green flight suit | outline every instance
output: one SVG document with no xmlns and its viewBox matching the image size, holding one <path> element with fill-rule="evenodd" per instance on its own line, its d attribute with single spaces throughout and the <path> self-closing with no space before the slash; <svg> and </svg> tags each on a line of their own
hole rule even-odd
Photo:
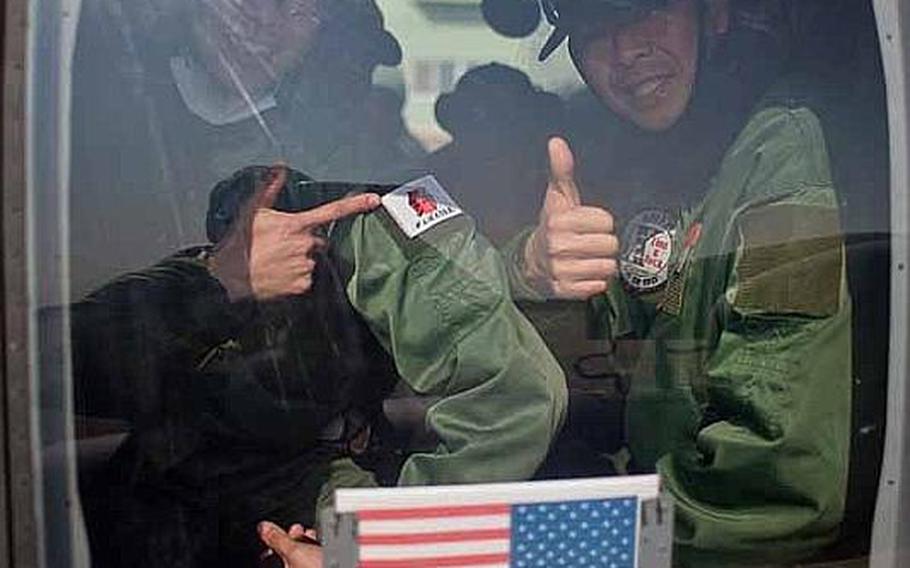
<svg viewBox="0 0 910 568">
<path fill-rule="evenodd" d="M 427 412 L 426 423 L 441 441 L 435 452 L 410 455 L 399 475 L 399 486 L 523 480 L 531 477 L 542 462 L 562 424 L 568 401 L 563 372 L 536 332 L 516 308 L 508 291 L 507 277 L 498 254 L 475 229 L 473 220 L 462 215 L 410 241 L 384 211 L 377 211 L 339 228 L 341 235 L 332 237 L 343 259 L 355 268 L 347 284 L 347 297 L 387 351 L 395 355 L 396 369 L 401 377 L 416 393 L 441 397 Z M 320 492 L 320 508 L 335 489 L 370 484 L 356 473 L 352 462 L 345 460 L 333 465 L 334 472 Z"/>
<path fill-rule="evenodd" d="M 474 230 L 474 222 L 467 216 L 452 218 L 411 241 L 405 237 L 384 211 L 358 216 L 336 240 L 341 256 L 355 268 L 345 289 L 351 303 L 394 359 L 399 375 L 415 392 L 442 397 L 428 411 L 426 422 L 441 440 L 434 454 L 413 454 L 403 466 L 398 483 L 412 485 L 529 479 L 541 463 L 561 425 L 568 401 L 563 372 L 536 332 L 511 301 L 506 273 L 497 251 Z"/>
<path fill-rule="evenodd" d="M 507 277 L 495 250 L 474 229 L 474 222 L 468 217 L 455 218 L 411 241 L 403 235 L 385 211 L 359 216 L 352 224 L 340 227 L 341 236 L 333 237 L 344 260 L 356 268 L 347 284 L 347 296 L 387 351 L 395 355 L 396 369 L 404 381 L 417 393 L 442 397 L 427 412 L 426 423 L 441 440 L 436 452 L 410 455 L 399 475 L 399 486 L 520 480 L 530 478 L 543 460 L 564 419 L 567 397 L 563 373 L 541 339 L 513 304 L 508 292 Z M 320 507 L 337 488 L 369 485 L 369 480 L 359 479 L 350 460 L 334 464 L 333 474 L 320 492 Z"/>
<path fill-rule="evenodd" d="M 811 110 L 784 97 L 767 96 L 727 152 L 702 203 L 679 215 L 669 281 L 660 291 L 634 295 L 615 282 L 608 293 L 590 301 L 600 336 L 615 341 L 617 355 L 631 366 L 627 418 L 628 444 L 636 470 L 658 471 L 676 503 L 676 564 L 686 566 L 740 566 L 754 563 L 785 562 L 810 555 L 835 539 L 844 510 L 850 434 L 851 382 L 851 308 L 846 286 L 843 243 L 825 141 L 819 120 Z M 510 244 L 510 274 L 517 296 L 536 294 L 521 278 L 519 263 L 525 237 Z M 681 244 L 699 223 L 701 237 L 686 251 Z"/>
<path fill-rule="evenodd" d="M 346 440 L 325 442 L 321 428 L 355 409 L 374 414 L 395 380 L 403 380 L 417 393 L 437 397 L 425 419 L 439 441 L 435 451 L 410 455 L 398 476 L 401 485 L 510 481 L 530 478 L 544 459 L 564 417 L 567 398 L 564 373 L 530 324 L 513 304 L 500 255 L 476 230 L 466 214 L 448 220 L 408 240 L 384 209 L 336 223 L 330 230 L 330 247 L 315 274 L 313 289 L 301 298 L 261 306 L 253 302 L 230 303 L 223 288 L 207 271 L 208 246 L 184 251 L 148 269 L 123 276 L 73 306 L 74 373 L 79 401 L 108 394 L 134 427 L 100 486 L 99 514 L 89 515 L 94 544 L 113 565 L 150 566 L 243 565 L 258 545 L 255 523 L 263 519 L 311 524 L 338 487 L 375 485 L 372 475 L 358 467 L 345 449 Z M 299 197 L 295 207 L 307 208 L 341 195 Z"/>
</svg>

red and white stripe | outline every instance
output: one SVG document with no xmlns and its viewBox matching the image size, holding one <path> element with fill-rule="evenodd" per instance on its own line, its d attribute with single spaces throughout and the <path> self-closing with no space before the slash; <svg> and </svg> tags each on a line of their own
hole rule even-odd
<svg viewBox="0 0 910 568">
<path fill-rule="evenodd" d="M 603 499 L 636 495 L 640 500 L 656 498 L 659 490 L 659 478 L 655 475 L 642 476 L 526 482 L 415 487 L 341 489 L 336 492 L 335 513 L 356 515 L 358 528 L 359 567 L 364 568 L 439 568 L 443 567 L 502 568 L 509 566 L 511 516 L 510 505 L 522 503 L 542 503 L 575 500 Z"/>
<path fill-rule="evenodd" d="M 506 504 L 464 505 L 365 510 L 357 511 L 358 527 L 359 567 L 364 568 L 424 568 L 447 567 L 500 568 L 509 566 L 510 534 L 510 506 Z"/>
</svg>

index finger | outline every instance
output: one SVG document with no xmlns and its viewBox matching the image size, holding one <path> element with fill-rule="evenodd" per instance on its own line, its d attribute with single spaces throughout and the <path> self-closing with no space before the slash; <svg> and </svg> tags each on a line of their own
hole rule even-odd
<svg viewBox="0 0 910 568">
<path fill-rule="evenodd" d="M 324 225 L 351 215 L 369 212 L 379 206 L 381 202 L 380 197 L 373 193 L 364 193 L 340 199 L 310 210 L 294 214 L 302 229 Z"/>
</svg>

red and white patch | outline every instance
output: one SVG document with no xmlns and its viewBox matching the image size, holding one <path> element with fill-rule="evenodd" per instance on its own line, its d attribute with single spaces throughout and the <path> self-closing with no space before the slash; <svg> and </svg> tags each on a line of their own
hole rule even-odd
<svg viewBox="0 0 910 568">
<path fill-rule="evenodd" d="M 621 241 L 623 245 L 620 257 L 620 274 L 626 287 L 633 292 L 650 292 L 664 285 L 668 280 L 674 249 L 678 245 L 675 241 L 675 219 L 668 212 L 658 209 L 649 209 L 641 212 L 633 217 L 626 226 Z"/>
<path fill-rule="evenodd" d="M 664 270 L 669 263 L 672 251 L 672 238 L 668 232 L 663 231 L 654 235 L 647 240 L 644 245 L 644 253 L 642 256 L 642 266 L 652 271 L 656 274 Z"/>
<path fill-rule="evenodd" d="M 442 187 L 434 176 L 430 175 L 405 184 L 382 197 L 383 206 L 408 238 L 416 237 L 433 227 L 447 220 L 462 214 L 462 210 Z"/>
</svg>

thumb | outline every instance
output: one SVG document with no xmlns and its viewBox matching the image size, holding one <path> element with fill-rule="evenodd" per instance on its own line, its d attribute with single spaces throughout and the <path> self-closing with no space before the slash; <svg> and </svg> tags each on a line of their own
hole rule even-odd
<svg viewBox="0 0 910 568">
<path fill-rule="evenodd" d="M 575 179 L 575 163 L 573 154 L 568 144 L 562 137 L 552 137 L 548 143 L 548 148 L 550 171 L 550 189 L 563 195 L 570 206 L 581 206 L 581 199 Z"/>
<path fill-rule="evenodd" d="M 263 185 L 257 189 L 252 200 L 253 209 L 272 208 L 278 197 L 285 185 L 287 179 L 288 171 L 286 166 L 282 164 L 275 164 L 270 168 Z"/>
</svg>

